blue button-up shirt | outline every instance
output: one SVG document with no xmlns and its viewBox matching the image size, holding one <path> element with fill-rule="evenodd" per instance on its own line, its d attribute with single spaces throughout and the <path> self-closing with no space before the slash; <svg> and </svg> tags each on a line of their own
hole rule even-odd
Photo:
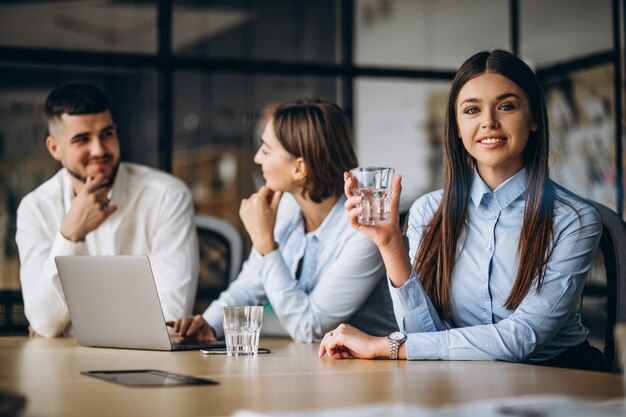
<svg viewBox="0 0 626 417">
<path fill-rule="evenodd" d="M 525 205 L 525 170 L 521 170 L 492 192 L 475 171 L 468 208 L 466 233 L 460 240 L 457 251 L 457 260 L 452 275 L 452 319 L 448 322 L 441 320 L 424 291 L 414 271 L 408 281 L 401 288 L 390 287 L 397 321 L 401 330 L 408 334 L 406 345 L 408 359 L 424 359 L 534 361 L 547 360 L 586 340 L 587 331 L 581 322 L 579 311 L 581 292 L 601 236 L 602 226 L 600 216 L 592 206 L 569 192 L 557 186 L 554 216 L 554 244 L 540 293 L 533 286 L 517 309 L 511 311 L 504 306 L 516 278 L 519 262 L 517 251 Z M 424 226 L 431 220 L 442 199 L 442 190 L 418 198 L 411 209 L 407 234 L 412 262 L 416 255 Z"/>
<path fill-rule="evenodd" d="M 218 336 L 223 335 L 220 309 L 221 305 L 263 305 L 269 301 L 281 324 L 293 339 L 308 342 L 321 339 L 324 334 L 343 322 L 348 322 L 372 334 L 385 335 L 397 328 L 394 318 L 381 255 L 374 243 L 351 227 L 344 206 L 346 198 L 342 195 L 319 227 L 313 231 L 306 234 L 301 209 L 291 194 L 285 192 L 279 204 L 274 234 L 280 249 L 262 256 L 253 248 L 238 277 L 203 314 L 204 319 L 214 328 Z M 296 279 L 297 266 L 305 253 L 312 258 L 304 262 L 300 278 Z"/>
</svg>

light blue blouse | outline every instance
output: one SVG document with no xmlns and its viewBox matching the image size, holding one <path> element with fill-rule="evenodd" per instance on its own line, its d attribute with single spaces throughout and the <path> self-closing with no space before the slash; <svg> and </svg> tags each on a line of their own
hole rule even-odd
<svg viewBox="0 0 626 417">
<path fill-rule="evenodd" d="M 262 256 L 253 248 L 238 277 L 203 314 L 204 319 L 213 327 L 219 337 L 223 335 L 220 310 L 221 305 L 263 305 L 269 301 L 281 324 L 294 340 L 309 342 L 321 339 L 324 334 L 343 322 L 348 322 L 372 334 L 385 335 L 397 329 L 381 256 L 375 244 L 351 227 L 344 207 L 345 197 L 341 196 L 321 225 L 314 232 L 306 233 L 300 208 L 291 194 L 285 193 L 279 205 L 274 235 L 280 249 Z M 314 259 L 305 259 L 300 279 L 295 278 L 299 262 L 305 253 L 312 252 Z"/>
<path fill-rule="evenodd" d="M 408 334 L 406 345 L 408 359 L 536 361 L 547 360 L 584 341 L 588 330 L 582 325 L 579 311 L 581 292 L 601 236 L 602 226 L 600 216 L 592 206 L 573 194 L 557 186 L 556 193 L 558 197 L 573 206 L 577 211 L 557 199 L 555 206 L 555 234 L 553 251 L 548 263 L 543 285 L 539 293 L 532 287 L 517 309 L 509 310 L 504 305 L 516 278 L 519 261 L 517 251 L 525 204 L 525 170 L 521 170 L 492 192 L 475 171 L 467 217 L 468 226 L 466 236 L 460 241 L 452 281 L 452 318 L 449 323 L 441 320 L 424 291 L 414 271 L 408 281 L 400 288 L 395 288 L 389 283 L 396 319 L 401 330 Z M 417 252 L 423 228 L 432 218 L 444 194 L 440 190 L 428 194 L 417 200 L 411 208 L 407 233 L 412 263 Z"/>
</svg>

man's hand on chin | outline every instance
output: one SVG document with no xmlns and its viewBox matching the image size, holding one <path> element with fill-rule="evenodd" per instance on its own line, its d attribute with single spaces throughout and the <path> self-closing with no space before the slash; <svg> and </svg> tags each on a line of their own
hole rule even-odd
<svg viewBox="0 0 626 417">
<path fill-rule="evenodd" d="M 107 186 L 108 180 L 105 176 L 99 174 L 93 178 L 89 177 L 84 185 L 76 195 L 60 229 L 61 234 L 67 239 L 76 242 L 83 241 L 86 235 L 99 227 L 117 208 L 116 204 L 112 204 L 108 198 L 110 187 Z"/>
</svg>

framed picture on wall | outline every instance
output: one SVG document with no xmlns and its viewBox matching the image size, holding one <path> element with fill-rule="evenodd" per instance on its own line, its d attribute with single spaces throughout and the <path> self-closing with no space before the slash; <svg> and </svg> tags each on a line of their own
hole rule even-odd
<svg viewBox="0 0 626 417">
<path fill-rule="evenodd" d="M 551 174 L 555 181 L 585 198 L 599 202 L 617 211 L 617 198 L 616 177 L 617 173 L 616 156 L 614 81 L 614 69 L 612 63 L 587 69 L 577 70 L 557 80 L 553 80 L 544 85 L 549 115 L 551 139 Z"/>
</svg>

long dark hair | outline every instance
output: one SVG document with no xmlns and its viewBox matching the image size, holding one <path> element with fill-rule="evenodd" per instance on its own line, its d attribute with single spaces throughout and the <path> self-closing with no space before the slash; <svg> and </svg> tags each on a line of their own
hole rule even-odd
<svg viewBox="0 0 626 417">
<path fill-rule="evenodd" d="M 456 112 L 456 101 L 460 90 L 471 79 L 485 73 L 496 73 L 507 77 L 523 89 L 527 95 L 536 129 L 530 132 L 529 139 L 523 154 L 523 162 L 527 173 L 526 198 L 523 222 L 517 252 L 519 263 L 516 280 L 504 305 L 511 310 L 517 308 L 532 286 L 536 283 L 537 291 L 541 289 L 553 239 L 554 186 L 549 177 L 549 138 L 547 112 L 543 90 L 531 69 L 520 59 L 507 51 L 494 50 L 476 53 L 461 65 L 452 83 L 446 112 L 444 137 L 445 155 L 443 198 L 431 221 L 426 227 L 413 265 L 425 290 L 439 313 L 445 319 L 451 319 L 451 281 L 457 253 L 457 247 L 466 226 L 467 208 L 472 184 L 475 161 L 466 150 L 458 135 Z"/>
</svg>

